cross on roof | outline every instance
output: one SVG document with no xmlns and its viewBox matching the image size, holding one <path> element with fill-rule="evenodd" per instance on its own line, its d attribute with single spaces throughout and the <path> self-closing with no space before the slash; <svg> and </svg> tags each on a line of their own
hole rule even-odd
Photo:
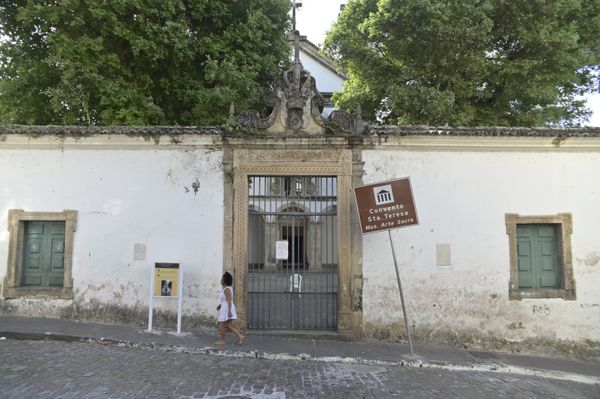
<svg viewBox="0 0 600 399">
<path fill-rule="evenodd" d="M 293 27 L 294 47 L 294 61 L 298 61 L 299 59 L 299 49 L 300 35 L 298 30 L 296 30 L 296 9 L 301 7 L 302 3 L 295 0 L 292 0 L 292 23 Z"/>
<path fill-rule="evenodd" d="M 296 9 L 302 7 L 302 2 L 299 2 L 295 0 L 292 0 L 292 21 L 293 31 L 296 32 Z"/>
</svg>

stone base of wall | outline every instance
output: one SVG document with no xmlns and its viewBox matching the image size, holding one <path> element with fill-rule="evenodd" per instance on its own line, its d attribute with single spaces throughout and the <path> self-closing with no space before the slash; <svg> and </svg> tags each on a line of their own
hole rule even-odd
<svg viewBox="0 0 600 399">
<path fill-rule="evenodd" d="M 73 301 L 23 299 L 5 300 L 0 299 L 0 315 L 10 315 L 26 317 L 44 317 L 124 325 L 142 328 L 148 328 L 148 307 L 135 307 L 103 303 L 94 299 L 84 303 Z M 182 314 L 182 330 L 211 330 L 216 328 L 217 320 L 215 316 L 195 315 Z M 155 308 L 153 315 L 153 327 L 175 329 L 177 325 L 177 312 L 166 311 Z"/>
<path fill-rule="evenodd" d="M 482 335 L 478 330 L 445 331 L 421 327 L 412 327 L 411 335 L 415 348 L 420 344 L 435 345 L 446 345 L 471 350 L 482 350 L 499 351 L 540 356 L 555 356 L 586 360 L 600 361 L 600 342 L 587 340 L 583 341 L 556 340 L 545 338 L 528 338 L 518 341 L 502 339 L 494 336 Z M 141 328 L 147 328 L 148 316 L 148 307 L 134 307 L 103 303 L 97 300 L 91 300 L 85 303 L 65 300 L 52 300 L 19 299 L 7 300 L 0 299 L 0 315 L 13 315 L 25 317 L 44 317 L 125 325 Z M 392 342 L 406 342 L 404 323 L 396 323 L 384 326 L 365 323 L 362 334 L 365 339 Z M 217 322 L 216 317 L 203 315 L 188 315 L 184 314 L 182 318 L 182 330 L 215 330 Z M 176 313 L 155 308 L 152 324 L 157 328 L 176 328 Z"/>
<path fill-rule="evenodd" d="M 436 345 L 446 345 L 471 350 L 480 350 L 499 351 L 540 356 L 561 357 L 584 360 L 600 361 L 600 342 L 587 340 L 577 341 L 542 338 L 526 338 L 520 341 L 508 340 L 492 336 L 482 335 L 478 330 L 445 331 L 421 327 L 417 328 L 412 327 L 410 331 L 413 344 L 417 348 L 419 344 Z M 385 326 L 376 326 L 367 322 L 364 327 L 364 337 L 368 339 L 391 342 L 406 342 L 405 328 L 403 323 L 396 323 Z"/>
</svg>

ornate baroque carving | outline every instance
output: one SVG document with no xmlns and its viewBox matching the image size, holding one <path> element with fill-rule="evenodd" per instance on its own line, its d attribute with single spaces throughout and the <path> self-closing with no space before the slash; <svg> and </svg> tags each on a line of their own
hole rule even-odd
<svg viewBox="0 0 600 399">
<path fill-rule="evenodd" d="M 357 134 L 363 134 L 365 127 L 360 115 L 360 112 L 357 112 L 357 117 L 353 116 L 350 112 L 341 110 L 335 110 L 330 113 L 329 120 L 333 125 L 335 130 L 335 127 L 342 132 L 346 133 Z"/>
<path fill-rule="evenodd" d="M 264 129 L 271 133 L 280 134 L 300 133 L 315 135 L 330 132 L 351 133 L 362 133 L 363 125 L 360 115 L 356 118 L 348 112 L 336 110 L 333 114 L 333 119 L 327 120 L 321 115 L 325 105 L 325 99 L 316 88 L 316 81 L 309 71 L 305 70 L 299 58 L 299 37 L 297 33 L 294 38 L 295 44 L 295 56 L 290 69 L 286 70 L 280 79 L 277 87 L 271 95 L 266 105 L 270 112 L 267 117 L 261 117 L 258 111 L 254 110 L 245 111 L 238 115 L 237 122 L 244 127 Z"/>
</svg>

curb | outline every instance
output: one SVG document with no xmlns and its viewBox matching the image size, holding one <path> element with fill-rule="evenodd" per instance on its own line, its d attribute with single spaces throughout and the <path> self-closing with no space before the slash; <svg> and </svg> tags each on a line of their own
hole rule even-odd
<svg viewBox="0 0 600 399">
<path fill-rule="evenodd" d="M 590 385 L 600 385 L 600 377 L 550 370 L 545 370 L 495 363 L 462 364 L 440 361 L 432 361 L 417 359 L 410 359 L 395 361 L 372 360 L 359 357 L 349 357 L 315 356 L 304 353 L 297 354 L 281 353 L 272 353 L 254 350 L 228 350 L 219 349 L 209 346 L 192 346 L 134 342 L 129 341 L 94 337 L 76 336 L 64 334 L 5 331 L 0 331 L 0 338 L 19 340 L 55 341 L 89 343 L 95 343 L 103 345 L 112 345 L 122 347 L 137 348 L 177 353 L 199 354 L 213 356 L 276 360 L 308 361 L 328 363 L 342 363 L 399 367 L 441 369 L 452 371 L 470 371 L 509 374 L 578 382 Z"/>
</svg>

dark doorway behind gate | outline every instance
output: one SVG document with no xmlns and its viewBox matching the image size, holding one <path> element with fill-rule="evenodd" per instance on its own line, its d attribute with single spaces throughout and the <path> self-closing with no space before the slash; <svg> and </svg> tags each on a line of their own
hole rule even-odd
<svg viewBox="0 0 600 399">
<path fill-rule="evenodd" d="M 281 176 L 250 176 L 249 181 L 248 271 L 247 276 L 247 321 L 249 329 L 333 330 L 337 328 L 338 258 L 337 251 L 337 186 L 335 177 Z M 279 241 L 280 247 L 279 254 L 276 248 Z"/>
</svg>

